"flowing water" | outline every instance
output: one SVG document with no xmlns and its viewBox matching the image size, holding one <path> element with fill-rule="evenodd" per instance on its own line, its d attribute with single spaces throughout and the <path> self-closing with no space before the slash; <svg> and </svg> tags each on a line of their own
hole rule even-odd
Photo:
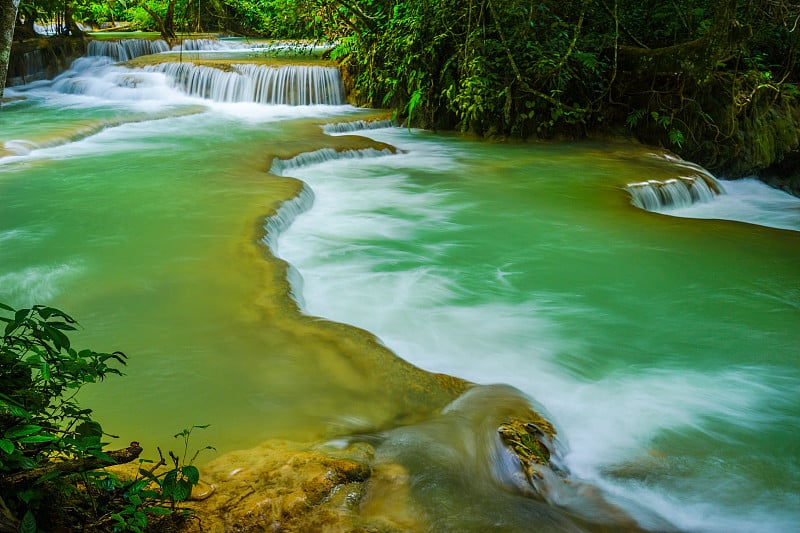
<svg viewBox="0 0 800 533">
<path fill-rule="evenodd" d="M 129 353 L 127 376 L 85 389 L 82 401 L 93 408 L 107 430 L 152 449 L 189 424 L 211 424 L 196 444 L 214 444 L 221 453 L 272 438 L 316 439 L 357 434 L 375 443 L 377 463 L 401 463 L 408 472 L 412 503 L 432 531 L 567 530 L 632 527 L 628 515 L 646 529 L 700 531 L 792 531 L 800 525 L 800 333 L 800 201 L 751 181 L 717 183 L 700 168 L 626 143 L 490 143 L 399 128 L 343 104 L 339 94 L 323 105 L 294 97 L 308 88 L 292 89 L 285 102 L 268 104 L 254 90 L 210 93 L 188 89 L 188 76 L 218 77 L 209 91 L 230 80 L 189 66 L 127 69 L 100 55 L 80 60 L 61 79 L 8 89 L 8 96 L 25 96 L 0 107 L 0 300 L 16 306 L 43 303 L 64 308 L 83 324 L 76 344 Z M 491 447 L 500 418 L 530 402 L 547 415 L 558 429 L 558 461 L 575 488 L 552 489 L 547 506 L 512 489 Z M 457 389 L 406 366 L 367 334 L 420 368 L 484 384 L 443 409 Z M 280 83 L 280 76 L 251 76 L 238 84 Z M 264 67 L 248 64 L 234 71 L 239 77 Z"/>
</svg>

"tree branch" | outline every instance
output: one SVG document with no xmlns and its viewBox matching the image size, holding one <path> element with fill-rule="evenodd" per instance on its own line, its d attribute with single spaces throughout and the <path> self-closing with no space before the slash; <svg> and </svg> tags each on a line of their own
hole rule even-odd
<svg viewBox="0 0 800 533">
<path fill-rule="evenodd" d="M 0 488 L 12 488 L 32 484 L 43 476 L 51 473 L 68 474 L 79 473 L 119 464 L 128 463 L 138 458 L 142 451 L 141 447 L 137 445 L 132 445 L 127 448 L 106 452 L 115 462 L 111 463 L 95 457 L 90 457 L 70 461 L 56 462 L 43 467 L 23 471 L 0 477 Z"/>
</svg>

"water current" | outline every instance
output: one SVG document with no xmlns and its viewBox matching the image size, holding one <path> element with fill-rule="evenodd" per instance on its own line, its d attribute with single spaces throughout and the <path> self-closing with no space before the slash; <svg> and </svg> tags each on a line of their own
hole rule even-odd
<svg viewBox="0 0 800 533">
<path fill-rule="evenodd" d="M 199 439 L 224 453 L 272 438 L 311 440 L 361 434 L 376 442 L 378 458 L 407 467 L 415 500 L 432 531 L 505 531 L 593 529 L 580 521 L 620 524 L 600 510 L 607 502 L 648 529 L 691 531 L 793 531 L 800 523 L 800 201 L 753 180 L 717 183 L 701 169 L 659 152 L 626 143 L 489 143 L 368 122 L 376 113 L 341 104 L 341 94 L 325 105 L 289 98 L 282 103 L 203 95 L 175 81 L 193 67 L 124 68 L 100 56 L 80 59 L 62 78 L 7 89 L 13 100 L 0 108 L 0 300 L 17 306 L 41 303 L 62 307 L 83 324 L 75 343 L 130 354 L 127 376 L 87 388 L 81 396 L 110 432 L 153 449 L 189 424 L 212 424 Z M 553 513 L 504 488 L 480 467 L 487 421 L 522 397 L 546 414 L 557 428 L 561 465 L 582 489 L 555 492 L 549 501 L 565 513 Z M 480 388 L 441 411 L 452 398 L 382 348 L 423 369 L 498 387 Z M 266 67 L 248 64 L 239 74 Z"/>
</svg>

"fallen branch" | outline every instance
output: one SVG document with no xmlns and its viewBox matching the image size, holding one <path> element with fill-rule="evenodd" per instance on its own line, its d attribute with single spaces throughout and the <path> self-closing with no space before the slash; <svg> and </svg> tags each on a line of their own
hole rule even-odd
<svg viewBox="0 0 800 533">
<path fill-rule="evenodd" d="M 43 476 L 55 473 L 64 475 L 85 472 L 118 464 L 128 463 L 138 458 L 142 451 L 141 447 L 137 445 L 132 445 L 126 448 L 112 451 L 105 453 L 115 462 L 111 463 L 105 460 L 94 457 L 60 462 L 55 462 L 43 467 L 23 471 L 0 477 L 0 489 L 13 488 L 32 484 Z"/>
</svg>

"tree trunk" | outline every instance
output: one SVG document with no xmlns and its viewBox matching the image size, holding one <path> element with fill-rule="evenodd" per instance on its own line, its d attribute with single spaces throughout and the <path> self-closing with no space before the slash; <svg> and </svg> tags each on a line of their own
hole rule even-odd
<svg viewBox="0 0 800 533">
<path fill-rule="evenodd" d="M 163 18 L 143 2 L 141 6 L 154 20 L 158 24 L 160 33 L 164 40 L 171 44 L 176 37 L 174 26 L 174 11 L 177 0 L 170 0 L 168 6 L 167 13 Z"/>
<path fill-rule="evenodd" d="M 0 99 L 2 98 L 3 92 L 5 87 L 11 48 L 18 7 L 21 0 L 0 0 Z"/>
</svg>

